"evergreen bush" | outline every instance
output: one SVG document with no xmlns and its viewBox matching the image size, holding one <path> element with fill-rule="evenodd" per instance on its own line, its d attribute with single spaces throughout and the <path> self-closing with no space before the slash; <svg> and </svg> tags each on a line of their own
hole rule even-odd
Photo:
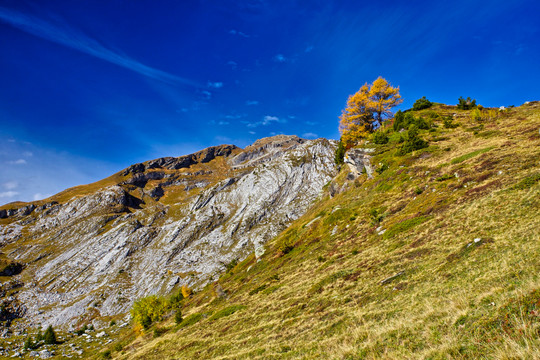
<svg viewBox="0 0 540 360">
<path fill-rule="evenodd" d="M 418 136 L 418 128 L 415 124 L 411 124 L 409 128 L 406 141 L 404 142 L 399 151 L 399 154 L 402 155 L 409 153 L 415 150 L 421 149 L 428 146 L 428 142 L 422 139 Z"/>
<path fill-rule="evenodd" d="M 45 344 L 57 344 L 57 340 L 56 335 L 52 326 L 50 325 L 49 325 L 46 330 L 43 336 L 43 341 L 44 339 Z"/>
<path fill-rule="evenodd" d="M 346 149 L 341 139 L 338 144 L 338 146 L 335 153 L 335 164 L 339 166 L 344 164 L 344 157 L 346 150 Z"/>
<path fill-rule="evenodd" d="M 457 105 L 458 109 L 465 110 L 469 110 L 476 107 L 476 100 L 469 97 L 466 98 L 468 99 L 464 99 L 462 96 L 458 99 L 458 103 Z"/>
<path fill-rule="evenodd" d="M 387 134 L 385 131 L 379 130 L 372 135 L 372 139 L 373 143 L 378 144 L 384 144 L 388 143 L 389 139 Z"/>
<path fill-rule="evenodd" d="M 424 95 L 423 97 L 417 100 L 416 101 L 413 105 L 413 108 L 411 108 L 415 111 L 429 108 L 434 104 L 428 100 Z"/>
</svg>

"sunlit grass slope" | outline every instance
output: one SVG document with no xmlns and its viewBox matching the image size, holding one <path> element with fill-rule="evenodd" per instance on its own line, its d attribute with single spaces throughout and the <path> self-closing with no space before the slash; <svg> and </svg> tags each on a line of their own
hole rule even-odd
<svg viewBox="0 0 540 360">
<path fill-rule="evenodd" d="M 331 186 L 344 190 L 332 198 L 327 195 L 313 206 L 311 210 L 267 246 L 267 251 L 258 262 L 253 255 L 236 265 L 213 284 L 184 301 L 184 322 L 177 326 L 170 318 L 131 342 L 110 344 L 113 358 L 137 359 L 539 359 L 540 352 L 540 103 L 531 103 L 499 113 L 495 118 L 480 121 L 472 120 L 469 112 L 441 105 L 414 113 L 429 119 L 436 126 L 420 132 L 420 136 L 429 141 L 430 147 L 402 156 L 398 155 L 398 134 L 390 132 L 390 143 L 382 145 L 365 144 L 376 149 L 372 163 L 377 170 L 372 180 L 364 175 L 353 181 L 346 180 L 346 166 Z M 453 115 L 457 128 L 444 127 L 442 116 Z M 287 243 L 294 245 L 288 253 L 281 251 Z"/>
</svg>

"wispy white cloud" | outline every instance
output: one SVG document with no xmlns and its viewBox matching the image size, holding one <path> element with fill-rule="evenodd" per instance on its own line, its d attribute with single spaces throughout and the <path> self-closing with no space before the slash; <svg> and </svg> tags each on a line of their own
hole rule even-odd
<svg viewBox="0 0 540 360">
<path fill-rule="evenodd" d="M 0 192 L 0 198 L 10 198 L 15 196 L 19 194 L 18 192 L 14 191 L 9 191 L 5 192 Z"/>
<path fill-rule="evenodd" d="M 226 119 L 235 120 L 243 118 L 247 116 L 247 114 L 229 114 L 231 115 L 226 115 L 224 116 Z"/>
<path fill-rule="evenodd" d="M 307 46 L 305 50 L 306 53 L 308 53 L 312 51 L 313 51 L 314 47 L 315 46 L 309 45 L 311 46 Z"/>
<path fill-rule="evenodd" d="M 246 103 L 247 106 L 252 106 L 259 105 L 259 101 L 255 100 L 247 100 Z"/>
<path fill-rule="evenodd" d="M 219 120 L 218 125 L 226 125 L 231 124 L 227 121 L 222 121 L 224 120 L 220 121 Z"/>
<path fill-rule="evenodd" d="M 215 137 L 215 140 L 220 143 L 230 143 L 232 142 L 231 138 L 224 136 L 219 136 L 219 135 Z"/>
<path fill-rule="evenodd" d="M 268 115 L 263 118 L 262 125 L 268 125 L 273 122 L 280 122 L 280 119 L 276 116 L 272 116 Z"/>
<path fill-rule="evenodd" d="M 265 126 L 269 125 L 273 123 L 287 123 L 286 119 L 283 119 L 276 116 L 267 115 L 265 116 L 264 116 L 262 120 L 255 122 L 243 122 L 250 128 L 254 128 L 260 126 Z"/>
<path fill-rule="evenodd" d="M 208 91 L 204 90 L 200 91 L 200 92 L 205 99 L 211 99 L 212 95 L 212 93 Z"/>
<path fill-rule="evenodd" d="M 233 29 L 232 28 L 229 32 L 229 34 L 233 35 L 237 35 L 245 38 L 249 38 L 250 36 L 247 34 L 237 30 Z"/>
<path fill-rule="evenodd" d="M 29 151 L 26 151 L 21 154 L 25 157 L 32 157 L 33 155 L 33 153 Z"/>
<path fill-rule="evenodd" d="M 224 82 L 210 82 L 210 80 L 207 84 L 207 87 L 217 89 L 222 88 L 224 84 L 222 83 Z"/>
<path fill-rule="evenodd" d="M 33 200 L 36 201 L 44 199 L 49 197 L 53 195 L 51 194 L 45 194 L 39 193 L 35 193 L 33 196 Z"/>
<path fill-rule="evenodd" d="M 282 54 L 278 54 L 274 56 L 273 59 L 276 62 L 283 63 L 287 62 L 288 59 Z"/>
<path fill-rule="evenodd" d="M 65 23 L 53 23 L 34 16 L 10 9 L 4 7 L 0 7 L 0 20 L 18 29 L 35 36 L 67 47 L 127 69 L 149 78 L 173 85 L 181 84 L 199 87 L 199 84 L 191 80 L 174 75 L 146 65 L 136 60 L 125 55 L 107 48 L 97 41 Z"/>
<path fill-rule="evenodd" d="M 24 159 L 18 159 L 16 160 L 8 161 L 8 164 L 15 165 L 23 165 L 27 164 L 27 161 Z"/>
<path fill-rule="evenodd" d="M 3 184 L 3 187 L 8 190 L 12 190 L 17 188 L 18 186 L 18 182 L 14 181 L 8 181 Z"/>
<path fill-rule="evenodd" d="M 317 124 L 317 122 L 310 121 L 306 121 L 305 124 L 311 126 L 313 126 Z"/>
<path fill-rule="evenodd" d="M 314 133 L 310 132 L 309 132 L 302 134 L 303 139 L 304 138 L 313 139 L 318 138 L 318 135 Z"/>
<path fill-rule="evenodd" d="M 249 134 L 254 135 L 257 133 L 254 131 L 249 131 Z"/>
</svg>

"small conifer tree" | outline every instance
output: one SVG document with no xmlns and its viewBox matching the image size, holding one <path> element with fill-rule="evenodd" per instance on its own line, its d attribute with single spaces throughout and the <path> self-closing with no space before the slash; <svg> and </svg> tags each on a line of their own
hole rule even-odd
<svg viewBox="0 0 540 360">
<path fill-rule="evenodd" d="M 344 157 L 346 150 L 343 141 L 340 140 L 338 144 L 338 146 L 335 153 L 335 161 L 336 165 L 343 165 L 344 163 Z"/>
<path fill-rule="evenodd" d="M 57 342 L 57 340 L 56 335 L 52 326 L 50 324 L 43 335 L 43 339 L 46 345 L 47 344 L 56 344 Z"/>
<path fill-rule="evenodd" d="M 175 320 L 176 324 L 180 324 L 183 320 L 182 314 L 180 310 L 178 310 L 180 309 L 176 310 L 175 315 Z"/>
</svg>

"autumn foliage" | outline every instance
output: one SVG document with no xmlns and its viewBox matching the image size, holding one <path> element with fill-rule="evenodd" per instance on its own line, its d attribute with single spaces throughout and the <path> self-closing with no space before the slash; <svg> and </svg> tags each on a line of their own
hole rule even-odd
<svg viewBox="0 0 540 360">
<path fill-rule="evenodd" d="M 399 92 L 399 87 L 393 87 L 383 78 L 379 76 L 371 85 L 365 84 L 353 95 L 349 96 L 346 107 L 342 112 L 340 119 L 340 131 L 342 140 L 348 148 L 354 145 L 359 139 L 364 138 L 374 131 L 384 121 L 392 116 L 390 109 L 402 102 Z"/>
</svg>

